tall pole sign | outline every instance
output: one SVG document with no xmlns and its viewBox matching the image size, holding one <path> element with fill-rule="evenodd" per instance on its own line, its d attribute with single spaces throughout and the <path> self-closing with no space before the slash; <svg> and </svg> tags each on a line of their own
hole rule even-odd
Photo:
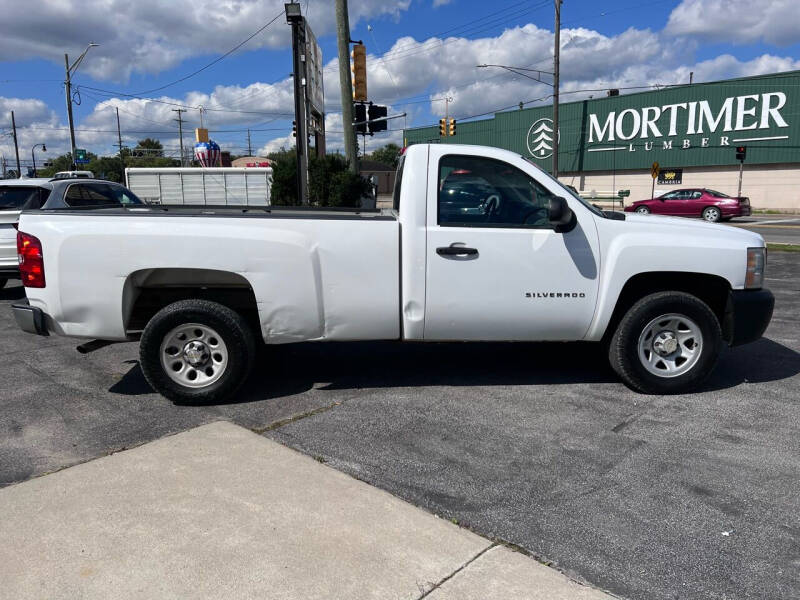
<svg viewBox="0 0 800 600">
<path fill-rule="evenodd" d="M 307 186 L 308 176 L 308 143 L 304 67 L 305 27 L 299 3 L 285 4 L 287 22 L 291 25 L 292 33 L 293 76 L 294 90 L 296 134 L 297 186 L 298 203 L 303 204 L 308 204 Z"/>
</svg>

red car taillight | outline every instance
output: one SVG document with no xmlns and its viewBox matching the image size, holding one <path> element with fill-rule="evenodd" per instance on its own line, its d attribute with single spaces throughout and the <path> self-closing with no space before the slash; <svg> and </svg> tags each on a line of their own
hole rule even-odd
<svg viewBox="0 0 800 600">
<path fill-rule="evenodd" d="M 25 287 L 36 288 L 44 288 L 46 283 L 44 270 L 42 246 L 40 240 L 35 236 L 19 231 L 17 233 L 17 243 L 19 266 L 22 282 Z"/>
</svg>

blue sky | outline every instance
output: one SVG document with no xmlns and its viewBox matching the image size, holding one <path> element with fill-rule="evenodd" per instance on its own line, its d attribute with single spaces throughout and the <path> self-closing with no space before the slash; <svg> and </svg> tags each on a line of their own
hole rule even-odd
<svg viewBox="0 0 800 600">
<path fill-rule="evenodd" d="M 7 133 L 10 109 L 15 109 L 24 156 L 32 143 L 47 142 L 53 155 L 67 148 L 63 53 L 76 57 L 90 40 L 102 44 L 92 49 L 74 79 L 81 104 L 74 106 L 78 145 L 102 154 L 113 152 L 116 135 L 113 108 L 118 106 L 126 145 L 146 135 L 161 138 L 169 150 L 177 146 L 174 105 L 214 108 L 205 115 L 213 137 L 232 152 L 244 153 L 247 127 L 251 127 L 253 148 L 265 151 L 290 144 L 291 118 L 289 29 L 282 16 L 237 52 L 193 77 L 155 92 L 139 93 L 164 86 L 208 64 L 283 11 L 281 2 L 258 0 L 141 0 L 134 6 L 119 0 L 106 1 L 84 0 L 45 4 L 35 15 L 23 5 L 6 8 L 0 51 L 0 131 Z M 499 70 L 474 68 L 480 62 L 552 68 L 553 0 L 499 0 L 491 4 L 474 0 L 350 0 L 352 38 L 363 40 L 368 49 L 370 99 L 409 115 L 394 122 L 392 128 L 433 124 L 443 111 L 442 95 L 452 96 L 451 113 L 461 118 L 549 94 L 547 87 Z M 800 3 L 796 0 L 675 0 L 667 1 L 603 0 L 568 0 L 562 6 L 562 83 L 565 90 L 653 85 L 687 80 L 691 70 L 699 81 L 800 68 Z M 330 148 L 341 147 L 337 72 L 332 0 L 310 0 L 302 4 L 323 48 Z M 370 147 L 401 139 L 400 132 L 389 132 L 369 141 Z M 199 124 L 199 109 L 191 108 L 184 115 L 188 130 Z M 0 149 L 7 157 L 13 149 L 7 136 L 0 138 Z"/>
</svg>

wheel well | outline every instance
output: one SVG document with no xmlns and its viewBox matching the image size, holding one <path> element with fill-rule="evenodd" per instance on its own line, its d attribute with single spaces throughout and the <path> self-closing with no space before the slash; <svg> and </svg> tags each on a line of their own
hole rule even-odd
<svg viewBox="0 0 800 600">
<path fill-rule="evenodd" d="M 258 330 L 259 324 L 257 305 L 255 295 L 249 281 L 239 274 L 225 271 L 205 269 L 165 268 L 143 270 L 132 273 L 126 280 L 123 295 L 123 316 L 126 330 L 132 332 L 141 331 L 155 314 L 166 306 L 180 300 L 193 299 L 201 299 L 213 301 L 228 307 L 243 315 L 248 322 Z"/>
<path fill-rule="evenodd" d="M 705 302 L 713 311 L 722 326 L 725 322 L 725 313 L 731 287 L 727 280 L 719 276 L 709 274 L 677 272 L 649 272 L 635 275 L 628 280 L 621 291 L 610 321 L 606 330 L 605 338 L 610 337 L 625 314 L 638 300 L 650 294 L 665 291 L 678 291 L 690 294 Z"/>
</svg>

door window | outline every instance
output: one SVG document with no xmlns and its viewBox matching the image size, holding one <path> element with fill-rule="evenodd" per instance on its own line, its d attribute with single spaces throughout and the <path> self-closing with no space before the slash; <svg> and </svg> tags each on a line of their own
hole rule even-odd
<svg viewBox="0 0 800 600">
<path fill-rule="evenodd" d="M 438 222 L 440 226 L 501 227 L 530 228 L 552 228 L 549 219 L 549 201 L 554 195 L 520 169 L 499 160 L 475 156 L 447 155 L 440 160 L 438 183 Z"/>
</svg>

